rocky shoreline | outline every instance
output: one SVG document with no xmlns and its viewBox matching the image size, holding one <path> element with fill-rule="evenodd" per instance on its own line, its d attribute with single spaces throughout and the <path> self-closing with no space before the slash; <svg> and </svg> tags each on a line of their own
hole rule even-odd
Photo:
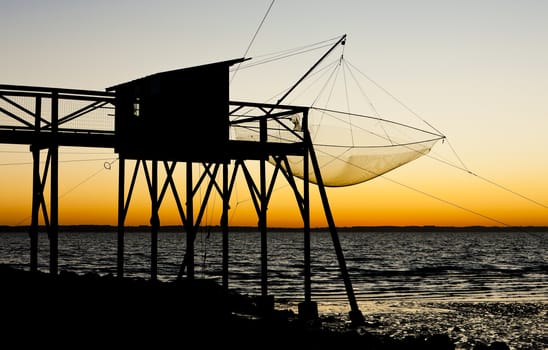
<svg viewBox="0 0 548 350">
<path fill-rule="evenodd" d="M 216 344 L 259 347 L 263 345 L 288 347 L 305 345 L 322 347 L 331 346 L 351 346 L 362 349 L 456 349 L 455 329 L 442 331 L 434 327 L 427 328 L 417 334 L 398 335 L 379 333 L 371 320 L 362 325 L 355 325 L 333 316 L 322 316 L 315 320 L 303 320 L 290 310 L 274 310 L 268 313 L 258 309 L 255 298 L 224 291 L 218 284 L 209 280 L 163 282 L 129 278 L 119 279 L 110 275 L 102 276 L 95 274 L 78 275 L 74 273 L 62 272 L 56 277 L 43 272 L 33 273 L 0 264 L 1 298 L 3 307 L 2 328 L 5 340 L 20 345 L 73 345 L 77 342 L 85 345 L 102 346 L 106 344 L 131 345 L 153 344 L 162 346 L 190 342 L 204 346 Z M 470 349 L 511 349 L 505 342 L 496 340 L 488 343 L 467 339 Z"/>
<path fill-rule="evenodd" d="M 504 300 L 494 301 L 462 300 L 458 301 L 436 300 L 385 300 L 362 304 L 362 309 L 366 318 L 365 330 L 371 334 L 399 340 L 421 337 L 426 338 L 436 334 L 447 334 L 457 350 L 484 349 L 493 344 L 501 348 L 509 348 L 515 350 L 546 350 L 548 345 L 548 336 L 546 332 L 548 309 L 548 304 L 542 301 L 517 299 L 512 301 Z M 333 320 L 345 318 L 343 314 L 334 314 Z"/>
</svg>

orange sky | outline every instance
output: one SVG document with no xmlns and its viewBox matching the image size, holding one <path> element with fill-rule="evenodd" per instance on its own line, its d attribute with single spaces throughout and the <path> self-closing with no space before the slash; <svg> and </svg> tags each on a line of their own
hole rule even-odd
<svg viewBox="0 0 548 350">
<path fill-rule="evenodd" d="M 380 177 L 361 184 L 347 187 L 327 189 L 331 208 L 338 226 L 396 225 L 455 225 L 459 226 L 478 225 L 496 226 L 513 225 L 547 225 L 546 209 L 466 173 L 443 168 L 439 163 L 425 157 Z M 60 162 L 60 215 L 60 224 L 117 224 L 117 187 L 118 163 L 114 162 L 110 170 L 103 167 L 103 159 L 77 162 Z M 10 225 L 26 225 L 30 224 L 31 182 L 30 155 L 25 158 L 28 164 L 3 166 L 2 199 L 0 203 L 0 223 Z M 269 207 L 269 225 L 277 227 L 293 227 L 302 225 L 295 200 L 285 181 L 280 177 Z M 256 225 L 257 220 L 245 183 L 240 180 L 232 197 L 230 215 L 231 225 Z M 150 203 L 143 174 L 141 170 L 128 214 L 126 225 L 147 225 L 150 217 Z M 168 192 L 160 212 L 162 225 L 179 225 L 181 221 L 178 216 L 172 194 Z M 312 227 L 327 226 L 316 185 L 311 184 Z M 219 225 L 221 203 L 218 196 L 212 196 L 203 224 Z M 511 188 L 521 187 L 532 196 L 548 196 L 546 187 L 538 188 L 530 181 L 526 187 L 516 179 L 506 185 Z M 184 167 L 180 163 L 178 183 L 180 197 L 185 198 Z M 126 168 L 127 180 L 126 189 L 129 185 L 129 174 L 133 171 L 134 161 L 128 161 Z M 426 167 L 432 169 L 421 177 L 414 173 Z M 67 157 L 83 157 L 72 150 Z M 198 193 L 195 206 L 202 198 Z M 96 159 L 98 155 L 90 155 L 88 159 Z M 111 154 L 113 161 L 117 155 Z"/>
</svg>

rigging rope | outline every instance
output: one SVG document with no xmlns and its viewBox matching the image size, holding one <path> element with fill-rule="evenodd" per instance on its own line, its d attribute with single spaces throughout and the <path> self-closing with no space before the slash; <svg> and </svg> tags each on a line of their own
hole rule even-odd
<svg viewBox="0 0 548 350">
<path fill-rule="evenodd" d="M 93 159 L 85 159 L 65 160 L 59 160 L 58 163 L 68 163 L 77 162 L 96 161 L 107 161 L 113 159 L 111 158 L 95 158 Z M 17 162 L 13 163 L 0 163 L 0 166 L 5 166 L 24 165 L 29 165 L 34 163 L 32 162 Z M 44 161 L 39 162 L 43 164 Z"/>
<path fill-rule="evenodd" d="M 58 197 L 59 199 L 64 197 L 76 189 L 96 176 L 104 170 L 111 170 L 111 165 L 119 159 L 115 159 L 110 162 L 106 162 L 103 164 L 103 168 L 102 168 L 97 171 L 93 173 L 83 180 L 71 188 L 66 191 Z M 107 164 L 109 165 L 107 167 L 106 163 Z"/>
<path fill-rule="evenodd" d="M 335 39 L 330 39 L 328 40 L 316 43 L 289 50 L 285 50 L 277 53 L 268 54 L 256 56 L 254 57 L 268 57 L 260 61 L 256 61 L 253 63 L 243 64 L 243 61 L 241 69 L 245 69 L 279 60 L 298 55 L 310 52 L 324 48 L 332 46 L 332 41 Z M 323 43 L 328 42 L 327 45 Z M 321 44 L 321 46 L 316 46 Z"/>
<path fill-rule="evenodd" d="M 351 62 L 347 61 L 348 65 L 350 66 L 365 77 L 365 78 L 393 99 L 404 108 L 423 122 L 435 131 L 439 133 L 439 134 L 443 134 L 441 132 L 430 123 L 421 117 L 414 111 L 391 93 L 386 89 L 379 84 L 356 67 Z"/>
<path fill-rule="evenodd" d="M 351 77 L 362 95 L 368 103 L 373 113 L 376 117 L 380 118 L 380 114 L 378 112 L 376 107 L 363 88 L 359 83 L 356 77 L 353 72 L 348 65 L 346 61 L 347 60 L 343 60 L 344 69 L 349 71 Z M 394 141 L 393 141 L 382 123 L 379 123 L 379 125 L 383 131 L 388 141 L 392 144 L 394 144 Z"/>
<path fill-rule="evenodd" d="M 340 66 L 343 66 L 342 73 L 343 73 L 343 77 L 345 92 L 345 97 L 347 112 L 350 112 L 350 101 L 348 89 L 348 85 L 346 75 L 346 71 L 342 63 L 343 61 L 343 54 L 341 54 L 340 61 Z M 354 139 L 354 135 L 352 121 L 349 115 L 348 118 L 348 122 L 350 126 L 350 132 L 352 143 L 350 143 L 354 146 L 355 144 Z M 343 45 L 343 49 L 344 51 L 344 47 Z"/>
<path fill-rule="evenodd" d="M 260 23 L 251 40 L 243 56 L 245 58 L 251 47 L 261 28 L 271 9 L 275 1 L 276 0 L 272 0 L 267 10 Z M 234 72 L 231 78 L 230 83 L 231 83 L 239 69 L 242 62 L 240 62 L 234 71 Z"/>
<path fill-rule="evenodd" d="M 478 212 L 450 201 L 434 195 L 414 187 L 407 185 L 395 180 L 390 178 L 385 175 L 381 175 L 381 177 L 389 181 L 404 187 L 431 198 L 447 204 L 470 213 L 500 224 L 508 227 L 513 226 L 494 218 Z"/>
<path fill-rule="evenodd" d="M 111 166 L 117 161 L 118 161 L 118 158 L 112 160 L 112 158 L 109 158 L 110 162 L 106 161 L 103 165 L 103 167 L 96 171 L 74 186 L 58 196 L 59 199 L 64 197 L 70 193 L 102 172 L 102 171 L 107 170 L 111 170 Z M 29 220 L 32 217 L 28 216 L 17 223 L 15 224 L 18 226 Z M 103 159 L 94 159 L 97 160 L 105 160 Z M 79 161 L 83 161 L 85 160 L 81 160 Z"/>
<path fill-rule="evenodd" d="M 428 153 L 427 157 L 431 158 L 444 164 L 465 172 L 469 174 L 495 186 L 521 198 L 539 206 L 543 208 L 548 209 L 548 205 L 546 205 L 536 200 L 526 196 L 514 190 L 508 188 L 496 182 L 478 174 L 468 169 L 454 164 L 442 159 L 435 157 Z"/>
</svg>

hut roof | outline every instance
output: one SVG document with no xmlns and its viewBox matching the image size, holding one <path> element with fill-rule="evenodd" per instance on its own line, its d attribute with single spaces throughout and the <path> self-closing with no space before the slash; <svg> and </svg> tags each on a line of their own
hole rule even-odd
<svg viewBox="0 0 548 350">
<path fill-rule="evenodd" d="M 157 73 L 122 83 L 106 88 L 106 91 L 115 91 L 119 88 L 130 85 L 141 83 L 146 81 L 169 76 L 170 75 L 174 75 L 183 74 L 183 76 L 185 72 L 194 72 L 198 70 L 207 71 L 214 68 L 218 68 L 220 66 L 226 66 L 228 67 L 234 64 L 242 62 L 248 59 L 244 58 L 235 59 L 217 62 L 196 66 L 166 71 Z"/>
</svg>

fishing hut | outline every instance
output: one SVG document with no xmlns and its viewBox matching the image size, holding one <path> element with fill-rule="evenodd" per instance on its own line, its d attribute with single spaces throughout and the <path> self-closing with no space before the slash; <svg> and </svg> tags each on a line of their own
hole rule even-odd
<svg viewBox="0 0 548 350">
<path fill-rule="evenodd" d="M 313 149 L 307 130 L 308 107 L 229 101 L 229 67 L 244 60 L 237 59 L 216 63 L 159 73 L 107 88 L 115 94 L 117 151 L 119 155 L 119 243 L 118 274 L 123 275 L 123 250 L 124 220 L 132 194 L 125 196 L 125 159 L 137 160 L 134 173 L 141 167 L 147 179 L 151 201 L 151 278 L 157 278 L 157 237 L 160 224 L 159 209 L 167 189 L 172 190 L 186 233 L 186 251 L 179 275 L 194 279 L 194 242 L 210 195 L 215 190 L 224 202 L 221 223 L 223 238 L 223 287 L 228 288 L 229 227 L 228 222 L 229 202 L 237 172 L 243 172 L 256 209 L 261 237 L 261 300 L 265 309 L 273 308 L 273 298 L 268 293 L 267 224 L 267 210 L 276 175 L 267 178 L 266 166 L 275 165 L 275 174 L 283 173 L 294 192 L 303 219 L 305 275 L 305 302 L 301 304 L 300 312 L 314 318 L 317 314 L 316 304 L 311 300 L 309 182 L 305 180 L 300 190 L 286 164 L 288 155 L 303 157 L 304 174 L 308 174 L 314 163 Z M 181 200 L 172 173 L 179 162 L 186 163 L 185 205 Z M 247 167 L 247 161 L 258 161 L 260 170 L 258 184 Z M 158 183 L 158 166 L 164 166 L 167 176 L 164 183 Z M 200 204 L 195 197 L 199 186 L 204 186 L 206 193 Z M 193 174 L 192 163 L 204 164 L 203 173 Z M 340 261 L 347 276 L 339 243 L 335 240 Z M 216 174 L 222 172 L 222 183 L 218 183 Z M 128 187 L 133 189 L 135 176 Z"/>
</svg>

